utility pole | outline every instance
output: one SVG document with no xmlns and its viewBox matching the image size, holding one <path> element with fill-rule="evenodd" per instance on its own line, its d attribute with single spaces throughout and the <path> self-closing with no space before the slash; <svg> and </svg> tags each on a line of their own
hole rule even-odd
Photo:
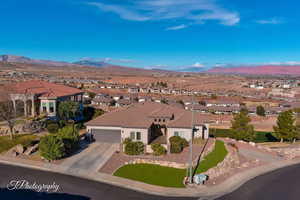
<svg viewBox="0 0 300 200">
<path fill-rule="evenodd" d="M 188 169 L 189 175 L 189 183 L 192 184 L 193 182 L 193 159 L 192 155 L 193 151 L 192 147 L 193 143 L 194 129 L 195 131 L 194 122 L 194 95 L 193 93 L 192 100 L 192 112 L 191 129 L 191 137 L 189 147 L 190 145 L 189 160 L 189 171 Z"/>
</svg>

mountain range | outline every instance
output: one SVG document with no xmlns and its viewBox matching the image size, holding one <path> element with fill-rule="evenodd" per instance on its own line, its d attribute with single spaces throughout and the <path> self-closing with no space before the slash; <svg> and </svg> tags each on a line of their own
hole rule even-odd
<svg viewBox="0 0 300 200">
<path fill-rule="evenodd" d="M 65 67 L 63 66 L 77 67 L 86 66 L 91 67 L 104 68 L 108 71 L 118 71 L 122 72 L 129 71 L 135 71 L 164 72 L 177 72 L 200 73 L 225 74 L 239 74 L 262 75 L 300 75 L 300 65 L 269 65 L 247 66 L 223 67 L 216 67 L 211 69 L 204 67 L 184 67 L 177 69 L 172 70 L 154 69 L 148 70 L 140 68 L 136 68 L 114 65 L 105 62 L 88 59 L 83 59 L 79 61 L 71 63 L 70 62 L 56 61 L 46 60 L 32 59 L 24 56 L 8 55 L 0 55 L 0 61 L 4 62 L 15 63 L 33 64 L 50 66 Z"/>
<path fill-rule="evenodd" d="M 260 75 L 300 75 L 300 65 L 292 65 L 294 66 L 288 65 L 259 65 L 257 66 L 249 66 L 229 67 L 217 67 L 207 70 L 207 73 L 230 74 L 241 74 Z"/>
</svg>

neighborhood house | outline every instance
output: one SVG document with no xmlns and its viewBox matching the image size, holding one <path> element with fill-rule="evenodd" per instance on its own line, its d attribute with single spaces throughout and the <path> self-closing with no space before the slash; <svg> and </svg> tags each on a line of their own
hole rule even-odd
<svg viewBox="0 0 300 200">
<path fill-rule="evenodd" d="M 21 82 L 15 84 L 9 85 L 10 92 L 10 97 L 13 103 L 15 111 L 18 107 L 22 107 L 24 111 L 24 115 L 27 116 L 29 115 L 34 116 L 41 114 L 44 114 L 48 116 L 52 117 L 56 116 L 57 112 L 58 103 L 63 101 L 67 101 L 82 102 L 83 97 L 82 97 L 84 93 L 81 90 L 74 88 L 62 85 L 51 83 L 44 81 L 34 80 L 29 81 Z"/>
<path fill-rule="evenodd" d="M 144 102 L 142 103 L 136 103 L 124 108 L 119 109 L 103 115 L 93 120 L 86 123 L 87 132 L 93 135 L 96 141 L 115 143 L 122 143 L 126 138 L 130 138 L 134 141 L 140 141 L 147 145 L 152 143 L 169 144 L 169 138 L 173 136 L 179 136 L 185 138 L 188 142 L 191 138 L 192 130 L 192 112 L 165 104 L 150 102 Z M 194 113 L 194 125 L 197 129 L 194 133 L 194 137 L 199 137 L 205 139 L 209 137 L 209 129 L 208 125 L 205 121 L 204 117 L 199 114 L 201 113 Z"/>
</svg>

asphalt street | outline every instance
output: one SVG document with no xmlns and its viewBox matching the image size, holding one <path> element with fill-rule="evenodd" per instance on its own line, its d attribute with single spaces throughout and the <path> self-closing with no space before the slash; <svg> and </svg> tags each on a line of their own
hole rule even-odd
<svg viewBox="0 0 300 200">
<path fill-rule="evenodd" d="M 300 200 L 300 164 L 295 165 L 277 170 L 255 178 L 242 186 L 233 192 L 218 199 L 219 200 Z"/>
<path fill-rule="evenodd" d="M 0 199 L 11 200 L 52 200 L 90 200 L 88 199 L 97 200 L 176 200 L 191 200 L 196 198 L 177 198 L 157 196 L 134 191 L 103 183 L 93 181 L 71 176 L 48 172 L 25 168 L 0 164 Z M 59 188 L 57 192 L 52 188 L 47 192 L 45 190 L 53 185 L 59 185 Z M 26 184 L 33 189 L 32 190 L 24 189 Z M 38 192 L 38 186 L 45 188 Z M 45 187 L 42 186 L 44 183 Z"/>
<path fill-rule="evenodd" d="M 45 200 L 51 199 L 60 200 L 87 200 L 91 199 L 96 200 L 153 200 L 187 200 L 198 199 L 196 198 L 181 198 L 157 196 L 134 191 L 103 183 L 93 181 L 71 176 L 19 167 L 0 164 L 0 199 L 17 200 L 32 200 L 30 199 Z M 219 200 L 300 200 L 300 165 L 292 166 L 277 170 L 258 177 L 248 182 L 233 192 L 217 199 Z M 36 186 L 30 190 L 24 188 L 25 183 L 29 186 Z M 54 185 L 59 186 L 58 191 L 54 191 L 57 187 L 50 188 Z M 47 187 L 51 189 L 46 193 Z M 42 187 L 41 191 L 37 192 L 40 187 Z M 203 200 L 207 198 L 199 198 Z"/>
</svg>

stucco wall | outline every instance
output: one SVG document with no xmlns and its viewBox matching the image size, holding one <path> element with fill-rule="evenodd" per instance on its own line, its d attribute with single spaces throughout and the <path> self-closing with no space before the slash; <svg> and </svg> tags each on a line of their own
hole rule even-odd
<svg viewBox="0 0 300 200">
<path fill-rule="evenodd" d="M 140 141 L 144 143 L 144 144 L 148 144 L 148 135 L 149 131 L 148 129 L 134 128 L 122 128 L 122 139 L 129 138 L 130 138 L 130 132 L 141 132 L 141 140 L 136 140 L 139 141 Z"/>
<path fill-rule="evenodd" d="M 181 128 L 168 128 L 167 133 L 168 131 L 167 137 L 167 141 L 169 141 L 169 138 L 173 136 L 174 136 L 174 132 L 179 132 L 179 136 L 185 138 L 188 142 L 191 138 L 191 129 Z M 203 137 L 203 133 L 204 134 L 204 138 L 207 139 L 209 135 L 209 126 L 205 124 L 206 128 L 203 132 L 203 127 L 201 126 L 196 126 L 197 129 L 199 129 L 198 131 L 194 133 L 194 137 Z"/>
</svg>

